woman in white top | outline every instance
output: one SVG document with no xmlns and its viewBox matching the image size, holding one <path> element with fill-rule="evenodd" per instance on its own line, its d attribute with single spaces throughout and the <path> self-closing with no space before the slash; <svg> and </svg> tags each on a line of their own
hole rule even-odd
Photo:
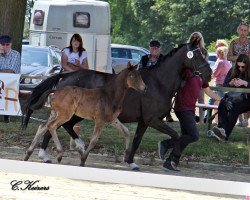
<svg viewBox="0 0 250 200">
<path fill-rule="evenodd" d="M 70 46 L 67 47 L 63 49 L 62 54 L 61 60 L 62 62 L 62 66 L 65 72 L 66 71 L 71 72 L 80 70 L 81 69 L 89 69 L 87 58 L 87 53 L 85 49 L 83 47 L 83 42 L 81 37 L 79 34 L 75 33 L 71 38 L 70 42 Z"/>
<path fill-rule="evenodd" d="M 64 72 L 65 71 L 69 72 L 78 71 L 82 69 L 89 69 L 87 58 L 87 53 L 85 49 L 83 47 L 83 42 L 81 37 L 79 34 L 75 33 L 71 38 L 70 42 L 70 46 L 67 47 L 63 49 L 62 54 L 61 61 Z M 73 128 L 77 135 L 78 134 L 79 136 L 80 132 L 80 125 L 78 122 Z M 73 139 L 71 137 L 70 144 L 70 150 L 74 150 L 74 148 L 75 144 Z"/>
</svg>

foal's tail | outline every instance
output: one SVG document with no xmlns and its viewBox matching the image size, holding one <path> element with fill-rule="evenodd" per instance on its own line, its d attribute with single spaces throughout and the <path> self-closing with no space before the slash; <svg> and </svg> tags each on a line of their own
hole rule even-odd
<svg viewBox="0 0 250 200">
<path fill-rule="evenodd" d="M 53 91 L 51 91 L 58 83 L 61 78 L 64 78 L 71 75 L 70 73 L 61 73 L 52 76 L 48 78 L 41 83 L 35 87 L 30 96 L 27 100 L 25 107 L 23 111 L 22 123 L 22 127 L 24 130 L 27 126 L 29 122 L 29 120 L 33 112 L 38 109 L 42 108 L 45 102 L 47 97 L 45 98 L 44 96 L 48 95 Z M 40 99 L 41 97 L 41 101 Z"/>
</svg>

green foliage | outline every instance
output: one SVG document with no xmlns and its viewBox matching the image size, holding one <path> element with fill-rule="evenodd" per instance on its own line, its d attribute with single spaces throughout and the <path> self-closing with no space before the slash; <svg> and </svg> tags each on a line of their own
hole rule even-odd
<svg viewBox="0 0 250 200">
<path fill-rule="evenodd" d="M 112 42 L 137 45 L 147 47 L 149 41 L 153 38 L 159 39 L 163 44 L 163 51 L 167 51 L 177 44 L 180 43 L 186 42 L 190 34 L 195 31 L 200 31 L 204 37 L 209 50 L 214 51 L 212 48 L 213 43 L 218 39 L 227 38 L 230 40 L 231 36 L 236 34 L 236 29 L 240 21 L 249 21 L 250 13 L 250 2 L 242 0 L 189 0 L 131 0 L 127 1 L 117 0 L 110 0 L 112 22 Z"/>
<path fill-rule="evenodd" d="M 141 46 L 147 48 L 148 44 L 151 39 L 159 39 L 162 43 L 162 49 L 164 53 L 169 50 L 177 44 L 186 42 L 190 34 L 195 31 L 200 31 L 203 35 L 209 51 L 214 51 L 213 45 L 216 40 L 226 38 L 229 42 L 232 36 L 236 35 L 236 28 L 241 21 L 250 21 L 250 1 L 242 0 L 130 0 L 126 1 L 120 0 L 105 0 L 110 4 L 112 27 L 112 43 L 128 44 Z M 35 0 L 27 0 L 27 5 L 26 20 L 29 24 L 30 18 L 30 12 Z"/>
</svg>

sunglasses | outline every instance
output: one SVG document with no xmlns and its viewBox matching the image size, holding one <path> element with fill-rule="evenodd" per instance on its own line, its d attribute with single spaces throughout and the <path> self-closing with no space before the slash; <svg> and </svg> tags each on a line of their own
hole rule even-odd
<svg viewBox="0 0 250 200">
<path fill-rule="evenodd" d="M 9 43 L 0 43 L 2 46 L 9 46 L 11 44 Z"/>
<path fill-rule="evenodd" d="M 238 68 L 246 69 L 245 68 L 245 66 L 239 66 L 238 64 Z"/>
</svg>

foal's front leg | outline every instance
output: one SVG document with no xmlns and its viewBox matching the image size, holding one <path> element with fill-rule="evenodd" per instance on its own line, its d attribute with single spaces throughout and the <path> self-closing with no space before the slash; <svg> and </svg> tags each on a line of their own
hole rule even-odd
<svg viewBox="0 0 250 200">
<path fill-rule="evenodd" d="M 90 151 L 90 150 L 94 148 L 101 134 L 101 131 L 105 123 L 103 122 L 105 121 L 98 121 L 96 120 L 94 129 L 93 134 L 87 149 L 84 152 L 81 156 L 81 161 L 80 166 L 85 166 L 85 163 Z"/>
</svg>

